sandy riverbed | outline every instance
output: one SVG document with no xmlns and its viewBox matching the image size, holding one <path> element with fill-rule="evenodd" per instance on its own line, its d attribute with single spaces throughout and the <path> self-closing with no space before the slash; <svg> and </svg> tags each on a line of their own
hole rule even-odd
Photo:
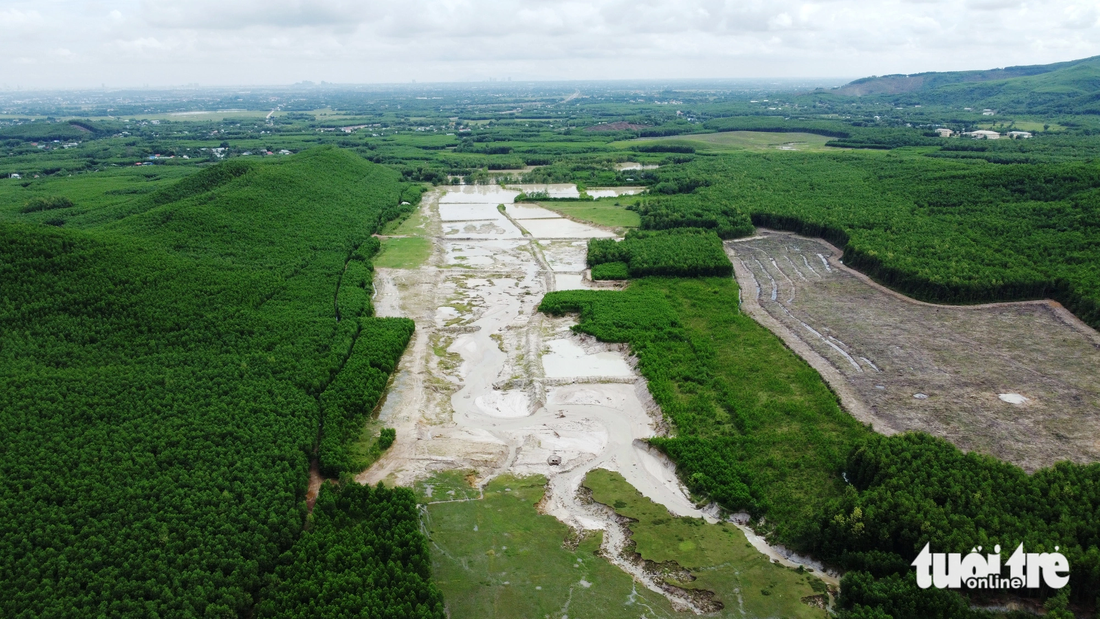
<svg viewBox="0 0 1100 619">
<path fill-rule="evenodd" d="M 380 414 L 382 422 L 397 429 L 397 442 L 376 464 L 356 478 L 361 482 L 408 485 L 441 470 L 469 470 L 480 485 L 501 473 L 546 475 L 550 485 L 541 509 L 577 529 L 605 529 L 605 553 L 614 560 L 627 539 L 619 522 L 577 496 L 584 474 L 596 467 L 618 471 L 644 495 L 679 516 L 709 517 L 692 503 L 667 460 L 647 448 L 643 440 L 658 435 L 663 425 L 644 380 L 637 374 L 623 346 L 605 344 L 570 332 L 574 317 L 553 318 L 535 311 L 546 291 L 595 287 L 584 275 L 585 240 L 594 237 L 614 237 L 611 231 L 561 218 L 551 211 L 511 203 L 519 191 L 546 190 L 546 185 L 443 188 L 425 196 L 421 213 L 435 248 L 429 263 L 415 270 L 377 269 L 374 302 L 378 316 L 408 316 L 418 325 Z M 554 193 L 569 194 L 565 187 L 552 187 Z"/>
</svg>

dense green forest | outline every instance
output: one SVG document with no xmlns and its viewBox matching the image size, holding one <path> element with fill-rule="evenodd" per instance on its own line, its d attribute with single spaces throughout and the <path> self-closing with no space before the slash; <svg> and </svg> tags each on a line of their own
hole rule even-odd
<svg viewBox="0 0 1100 619">
<path fill-rule="evenodd" d="M 388 489 L 380 485 L 376 488 L 350 483 L 335 491 L 330 483 L 323 485 L 306 530 L 290 550 L 282 555 L 256 614 L 261 617 L 337 619 L 347 617 L 366 617 L 382 619 L 441 619 L 445 616 L 442 595 L 431 581 L 431 563 L 426 539 L 420 530 L 419 516 L 413 492 L 406 488 Z"/>
<path fill-rule="evenodd" d="M 593 279 L 622 279 L 624 267 L 627 277 L 662 276 L 686 277 L 699 276 L 731 276 L 733 271 L 731 263 L 725 254 L 721 240 L 713 231 L 701 229 L 679 228 L 666 230 L 629 230 L 622 242 L 611 239 L 590 239 L 588 243 L 587 264 L 593 268 Z"/>
<path fill-rule="evenodd" d="M 319 149 L 273 162 L 232 162 L 205 169 L 158 190 L 101 206 L 64 208 L 64 227 L 20 222 L 17 214 L 0 222 L 0 425 L 5 439 L 0 447 L 0 612 L 5 616 L 248 616 L 284 553 L 298 541 L 304 524 L 308 460 L 317 452 L 329 473 L 345 470 L 344 443 L 351 427 L 371 410 L 411 333 L 411 320 L 373 318 L 369 301 L 371 233 L 409 207 L 400 205 L 404 189 L 398 173 L 336 149 Z M 436 596 L 415 560 L 392 574 L 404 583 L 400 599 L 428 600 Z M 372 510 L 348 512 L 352 519 L 406 508 L 407 496 L 380 490 L 370 498 Z M 421 553 L 416 536 L 401 534 L 387 543 Z M 338 535 L 325 544 L 353 544 Z"/>
</svg>

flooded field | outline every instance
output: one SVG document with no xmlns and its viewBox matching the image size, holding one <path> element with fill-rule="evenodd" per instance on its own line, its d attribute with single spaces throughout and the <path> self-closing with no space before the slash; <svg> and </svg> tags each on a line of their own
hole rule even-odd
<svg viewBox="0 0 1100 619">
<path fill-rule="evenodd" d="M 878 285 L 841 264 L 839 251 L 824 241 L 762 230 L 756 238 L 727 242 L 727 251 L 734 263 L 745 311 L 776 333 L 825 377 L 851 413 L 883 433 L 920 429 L 945 438 L 966 450 L 977 450 L 1017 464 L 1030 471 L 1066 459 L 1084 463 L 1100 458 L 1100 336 L 1055 302 L 1042 301 L 971 306 L 944 306 L 917 302 Z"/>
<path fill-rule="evenodd" d="M 625 346 L 605 344 L 571 333 L 572 317 L 552 318 L 535 311 L 544 294 L 552 290 L 597 287 L 585 277 L 585 250 L 587 238 L 616 236 L 608 230 L 566 219 L 546 209 L 511 203 L 516 195 L 533 187 L 478 186 L 441 189 L 425 197 L 421 212 L 423 235 L 432 239 L 433 253 L 429 263 L 417 269 L 377 269 L 375 304 L 377 315 L 413 317 L 418 327 L 380 412 L 380 422 L 397 430 L 396 444 L 372 467 L 358 476 L 359 482 L 409 485 L 443 471 L 467 471 L 478 487 L 501 475 L 544 475 L 549 481 L 540 509 L 576 530 L 604 530 L 604 555 L 657 592 L 658 585 L 619 557 L 628 538 L 619 521 L 577 495 L 584 476 L 595 467 L 616 471 L 645 496 L 678 516 L 703 517 L 681 486 L 670 463 L 640 440 L 662 433 L 663 424 L 643 379 L 635 372 Z"/>
</svg>

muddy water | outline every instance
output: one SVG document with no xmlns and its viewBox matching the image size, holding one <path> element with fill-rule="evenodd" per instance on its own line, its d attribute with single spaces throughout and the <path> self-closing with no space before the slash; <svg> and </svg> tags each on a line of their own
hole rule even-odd
<svg viewBox="0 0 1100 619">
<path fill-rule="evenodd" d="M 550 481 L 543 509 L 574 528 L 605 530 L 605 555 L 631 573 L 639 571 L 619 555 L 627 536 L 610 514 L 578 499 L 578 490 L 587 472 L 597 467 L 618 471 L 644 495 L 679 516 L 707 517 L 688 497 L 667 460 L 650 450 L 643 440 L 658 435 L 661 415 L 651 400 L 644 380 L 636 374 L 622 346 L 605 344 L 571 333 L 572 317 L 552 318 L 537 312 L 537 305 L 547 291 L 593 287 L 583 271 L 586 239 L 615 236 L 607 230 L 561 218 L 551 211 L 512 203 L 520 191 L 546 191 L 566 197 L 569 187 L 543 186 L 484 186 L 441 189 L 426 196 L 421 209 L 435 246 L 430 263 L 416 270 L 377 269 L 375 303 L 378 314 L 413 317 L 418 327 L 379 415 L 383 422 L 397 429 L 397 441 L 381 460 L 357 477 L 363 483 L 407 484 L 441 470 L 470 470 L 480 484 L 502 473 L 545 475 Z M 661 588 L 640 576 L 652 590 Z"/>
</svg>

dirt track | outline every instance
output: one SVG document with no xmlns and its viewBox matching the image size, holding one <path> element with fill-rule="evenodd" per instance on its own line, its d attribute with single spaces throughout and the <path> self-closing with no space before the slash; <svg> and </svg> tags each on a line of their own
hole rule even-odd
<svg viewBox="0 0 1100 619">
<path fill-rule="evenodd" d="M 1020 465 L 1030 471 L 1066 459 L 1084 463 L 1100 459 L 1100 336 L 1055 302 L 1043 301 L 966 306 L 945 306 L 918 302 L 882 287 L 840 263 L 841 252 L 826 242 L 762 229 L 757 237 L 726 243 L 742 291 L 743 309 L 774 332 L 824 376 L 853 415 L 883 433 L 920 429 L 945 438 L 966 450 L 977 450 Z"/>
</svg>

